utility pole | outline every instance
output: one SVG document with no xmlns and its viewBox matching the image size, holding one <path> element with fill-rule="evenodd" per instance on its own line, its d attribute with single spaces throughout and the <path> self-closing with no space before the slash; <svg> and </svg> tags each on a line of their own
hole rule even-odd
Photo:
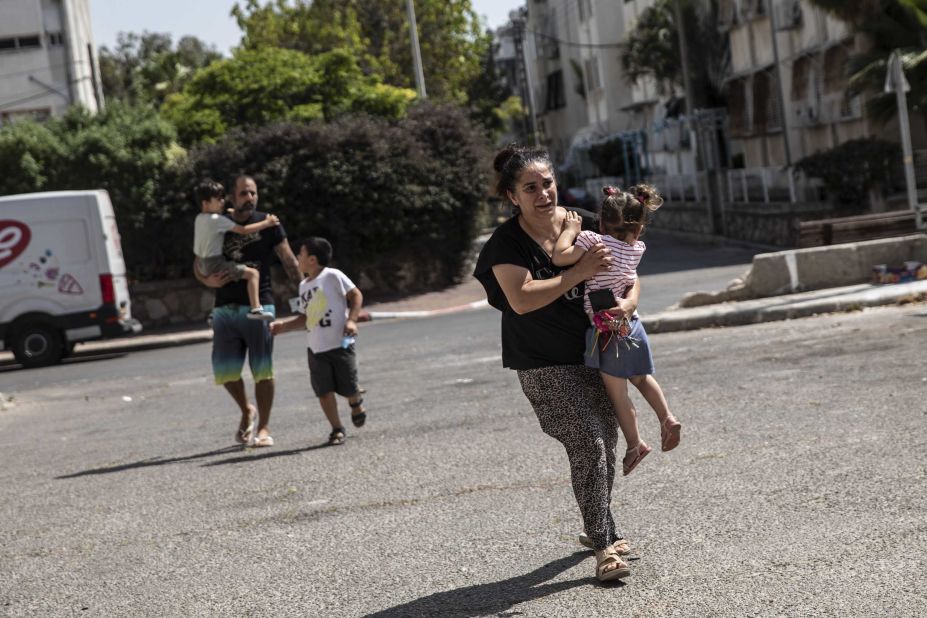
<svg viewBox="0 0 927 618">
<path fill-rule="evenodd" d="M 714 132 L 713 124 L 710 133 L 700 123 L 699 116 L 696 112 L 689 67 L 687 40 L 681 5 L 682 0 L 674 0 L 673 5 L 674 15 L 681 58 L 680 63 L 683 79 L 686 108 L 686 115 L 689 125 L 689 129 L 694 141 L 693 145 L 695 154 L 695 191 L 698 196 L 699 172 L 705 173 L 709 223 L 714 233 L 724 235 L 726 230 L 723 206 L 716 198 L 721 192 L 714 189 L 716 171 L 710 163 L 714 158 L 708 156 L 707 149 L 709 145 L 704 143 L 706 134 L 713 136 Z"/>
<path fill-rule="evenodd" d="M 786 112 L 786 101 L 783 88 L 783 84 L 775 18 L 774 6 L 770 0 L 766 0 L 765 6 L 769 20 L 771 36 L 773 56 L 777 86 L 777 95 L 779 102 L 779 109 L 782 126 L 784 141 L 784 151 L 786 162 L 786 167 L 790 169 L 792 165 L 791 144 L 790 133 L 788 119 L 789 115 Z M 793 202 L 795 196 L 792 196 Z"/>
<path fill-rule="evenodd" d="M 525 15 L 521 13 L 515 18 L 511 18 L 514 29 L 514 43 L 519 71 L 524 78 L 523 82 L 527 95 L 527 102 L 529 110 L 529 116 L 530 128 L 533 138 L 533 142 L 536 147 L 540 145 L 534 96 L 533 83 L 528 66 L 524 41 L 525 29 Z"/>
<path fill-rule="evenodd" d="M 412 0 L 407 0 L 407 8 L 410 26 L 412 52 L 415 76 L 416 83 L 419 97 L 423 99 L 427 97 L 418 36 L 414 5 Z"/>
<path fill-rule="evenodd" d="M 894 91 L 896 94 L 903 155 L 903 161 L 909 207 L 916 212 L 916 228 L 921 229 L 924 223 L 920 206 L 918 200 L 913 160 L 913 151 L 910 133 L 910 127 L 906 97 L 906 93 L 910 90 L 910 86 L 904 74 L 900 54 L 896 49 L 890 56 L 884 91 L 888 93 Z"/>
</svg>

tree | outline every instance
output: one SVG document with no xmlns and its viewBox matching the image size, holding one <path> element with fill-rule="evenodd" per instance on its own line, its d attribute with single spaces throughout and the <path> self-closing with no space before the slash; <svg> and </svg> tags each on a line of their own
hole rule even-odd
<svg viewBox="0 0 927 618">
<path fill-rule="evenodd" d="M 621 51 L 621 62 L 629 83 L 636 84 L 646 77 L 654 78 L 659 93 L 670 97 L 684 88 L 678 30 L 674 4 L 678 0 L 660 0 L 642 12 L 635 27 L 630 31 Z M 717 31 L 718 1 L 714 0 L 703 3 L 692 0 L 679 0 L 687 42 L 687 62 L 695 107 L 714 107 L 724 105 L 725 98 L 723 94 L 724 80 L 730 68 L 730 50 L 727 36 Z"/>
<path fill-rule="evenodd" d="M 331 119 L 349 111 L 370 113 L 392 117 L 401 117 L 415 96 L 414 92 L 386 86 L 363 74 L 351 54 L 341 49 L 310 56 L 295 50 L 270 47 L 238 51 L 232 58 L 219 61 L 198 72 L 181 92 L 168 97 L 162 109 L 165 116 L 177 126 L 182 143 L 191 144 L 204 139 L 214 140 L 232 127 L 260 126 L 277 120 L 298 120 Z"/>
<path fill-rule="evenodd" d="M 354 54 L 365 74 L 378 76 L 383 83 L 402 88 L 414 88 L 409 24 L 404 0 L 276 0 L 263 5 L 257 0 L 247 0 L 244 5 L 236 4 L 232 12 L 243 32 L 242 46 L 247 49 L 275 46 L 316 54 L 340 47 Z M 481 74 L 483 60 L 490 45 L 490 35 L 484 31 L 470 0 L 417 0 L 415 5 L 427 92 L 430 97 L 466 104 L 470 86 Z"/>
<path fill-rule="evenodd" d="M 115 49 L 111 51 L 105 46 L 100 48 L 99 58 L 102 86 L 107 100 L 117 100 L 130 103 L 152 103 L 157 106 L 170 94 L 180 91 L 197 69 L 205 67 L 222 57 L 220 53 L 196 37 L 190 36 L 182 37 L 175 47 L 169 34 L 145 32 L 141 34 L 131 33 L 119 33 Z"/>
<path fill-rule="evenodd" d="M 851 24 L 855 32 L 864 36 L 868 43 L 867 50 L 850 57 L 847 66 L 849 95 L 870 92 L 872 96 L 867 105 L 867 112 L 875 121 L 888 122 L 898 113 L 895 94 L 882 92 L 890 54 L 896 50 L 900 51 L 903 66 L 911 89 L 907 96 L 909 106 L 915 112 L 927 118 L 927 0 L 811 0 L 815 4 Z"/>
</svg>

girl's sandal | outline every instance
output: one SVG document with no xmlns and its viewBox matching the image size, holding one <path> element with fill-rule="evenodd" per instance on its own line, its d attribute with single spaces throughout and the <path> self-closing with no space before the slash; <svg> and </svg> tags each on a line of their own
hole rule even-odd
<svg viewBox="0 0 927 618">
<path fill-rule="evenodd" d="M 668 451 L 672 450 L 679 445 L 681 437 L 681 423 L 675 418 L 669 415 L 661 425 L 661 447 L 663 451 Z"/>
<path fill-rule="evenodd" d="M 628 449 L 623 460 L 623 475 L 626 476 L 631 473 L 636 466 L 641 462 L 644 457 L 652 451 L 651 447 L 642 441 L 640 441 L 636 447 L 632 449 Z"/>
<path fill-rule="evenodd" d="M 605 582 L 623 578 L 629 576 L 631 572 L 630 568 L 611 547 L 604 550 L 595 550 L 596 562 L 596 576 L 599 581 Z"/>
</svg>

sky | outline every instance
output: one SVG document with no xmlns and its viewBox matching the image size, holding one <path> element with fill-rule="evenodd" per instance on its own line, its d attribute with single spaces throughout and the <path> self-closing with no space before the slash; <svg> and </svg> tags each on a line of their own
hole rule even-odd
<svg viewBox="0 0 927 618">
<path fill-rule="evenodd" d="M 94 39 L 97 46 L 115 47 L 118 32 L 168 32 L 175 41 L 185 35 L 193 35 L 214 46 L 222 53 L 228 55 L 231 48 L 238 44 L 240 37 L 240 30 L 230 14 L 236 0 L 89 0 L 91 12 Z M 489 27 L 496 28 L 506 22 L 509 11 L 525 4 L 525 0 L 472 0 L 475 11 L 485 18 Z"/>
</svg>

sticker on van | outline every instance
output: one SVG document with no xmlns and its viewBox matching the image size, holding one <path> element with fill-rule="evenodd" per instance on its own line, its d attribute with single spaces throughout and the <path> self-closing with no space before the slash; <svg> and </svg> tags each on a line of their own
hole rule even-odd
<svg viewBox="0 0 927 618">
<path fill-rule="evenodd" d="M 31 239 L 31 233 L 29 227 L 22 223 L 17 221 L 7 220 L 0 220 L 0 268 L 2 268 L 17 258 L 27 247 Z"/>
</svg>

